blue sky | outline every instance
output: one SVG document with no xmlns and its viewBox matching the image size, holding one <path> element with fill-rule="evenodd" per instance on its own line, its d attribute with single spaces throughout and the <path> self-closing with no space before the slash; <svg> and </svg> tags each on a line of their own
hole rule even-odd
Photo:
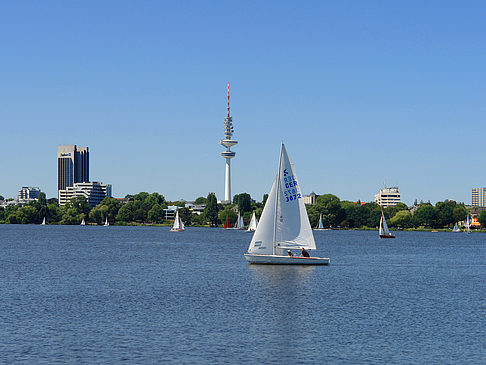
<svg viewBox="0 0 486 365">
<path fill-rule="evenodd" d="M 299 177 L 303 193 L 333 193 L 346 200 L 371 201 L 384 182 L 389 186 L 399 185 L 404 202 L 452 199 L 471 203 L 471 188 L 486 186 L 486 172 L 482 160 L 486 130 L 486 22 L 486 3 L 482 1 L 243 1 L 25 1 L 0 3 L 0 157 L 0 195 L 13 198 L 21 186 L 38 186 L 50 197 L 56 196 L 56 153 L 58 144 L 74 144 L 90 147 L 90 179 L 112 184 L 115 197 L 145 191 L 162 193 L 168 200 L 191 199 L 214 192 L 220 200 L 224 193 L 224 159 L 220 157 L 227 81 L 231 82 L 231 109 L 238 143 L 232 163 L 232 193 L 248 192 L 258 201 L 268 192 L 276 172 L 280 141 L 284 140 Z"/>
</svg>

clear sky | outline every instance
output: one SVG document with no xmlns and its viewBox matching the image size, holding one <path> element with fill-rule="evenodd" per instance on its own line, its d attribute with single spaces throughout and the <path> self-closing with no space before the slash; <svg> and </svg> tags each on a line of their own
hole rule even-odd
<svg viewBox="0 0 486 365">
<path fill-rule="evenodd" d="M 56 196 L 56 156 L 58 144 L 74 144 L 90 148 L 90 179 L 112 184 L 116 198 L 142 191 L 159 192 L 169 200 L 191 200 L 214 191 L 220 200 L 224 197 L 224 160 L 220 155 L 226 104 L 226 81 L 231 82 L 231 107 L 237 144 L 232 162 L 232 194 L 246 192 L 259 201 L 269 190 L 276 171 L 281 140 L 286 143 L 304 193 L 334 193 L 344 200 L 371 201 L 385 181 L 388 186 L 399 185 L 404 203 L 411 204 L 415 199 L 434 202 L 449 199 L 471 203 L 471 188 L 486 186 L 486 170 L 483 162 L 486 131 L 486 1 L 117 1 L 45 1 L 5 1 L 0 3 L 0 195 L 15 197 L 20 186 L 38 186 L 50 197 Z"/>
</svg>

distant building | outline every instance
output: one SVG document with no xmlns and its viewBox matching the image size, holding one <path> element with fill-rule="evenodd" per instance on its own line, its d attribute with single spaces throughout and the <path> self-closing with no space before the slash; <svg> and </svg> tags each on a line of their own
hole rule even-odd
<svg viewBox="0 0 486 365">
<path fill-rule="evenodd" d="M 186 203 L 184 208 L 188 208 L 191 213 L 194 214 L 200 215 L 203 213 L 206 206 L 205 204 L 201 205 L 199 205 L 192 203 Z"/>
<path fill-rule="evenodd" d="M 28 203 L 30 202 L 38 199 L 40 193 L 40 189 L 37 187 L 22 187 L 18 192 L 17 201 L 20 203 Z"/>
<path fill-rule="evenodd" d="M 400 195 L 399 188 L 397 187 L 389 187 L 391 188 L 384 187 L 386 188 L 380 190 L 378 194 L 375 195 L 375 202 L 379 205 L 383 207 L 394 206 L 400 203 L 401 196 Z"/>
<path fill-rule="evenodd" d="M 316 203 L 316 201 L 319 196 L 313 192 L 311 194 L 307 195 L 303 195 L 303 198 L 304 204 L 309 205 L 315 205 Z"/>
<path fill-rule="evenodd" d="M 88 147 L 78 147 L 75 145 L 59 145 L 57 155 L 57 181 L 58 199 L 61 200 L 59 195 L 61 190 L 64 190 L 68 187 L 73 187 L 75 183 L 84 183 L 89 181 L 89 154 Z"/>
<path fill-rule="evenodd" d="M 472 191 L 472 206 L 479 207 L 486 207 L 486 188 L 473 188 Z"/>
<path fill-rule="evenodd" d="M 68 203 L 71 198 L 78 196 L 84 196 L 87 200 L 90 206 L 94 207 L 100 203 L 104 198 L 108 197 L 112 197 L 112 186 L 109 184 L 103 184 L 100 182 L 84 182 L 80 183 L 75 183 L 74 186 L 69 186 L 64 189 L 58 191 L 59 197 L 59 205 L 64 205 Z"/>
</svg>

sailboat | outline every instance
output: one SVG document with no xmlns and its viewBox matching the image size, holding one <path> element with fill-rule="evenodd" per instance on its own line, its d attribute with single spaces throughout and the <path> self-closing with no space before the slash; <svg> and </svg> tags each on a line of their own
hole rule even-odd
<svg viewBox="0 0 486 365">
<path fill-rule="evenodd" d="M 171 230 L 169 231 L 184 231 L 185 228 L 183 223 L 180 217 L 179 216 L 178 210 L 177 209 L 173 226 Z"/>
<path fill-rule="evenodd" d="M 382 238 L 395 238 L 395 236 L 391 234 L 391 233 L 388 228 L 384 214 L 382 209 L 382 215 L 380 220 L 379 233 L 379 237 Z"/>
<path fill-rule="evenodd" d="M 44 216 L 42 223 L 40 224 L 42 225 L 46 225 L 46 220 Z"/>
<path fill-rule="evenodd" d="M 318 226 L 314 229 L 319 230 L 326 230 L 323 225 L 322 217 L 322 213 L 321 212 L 318 224 Z"/>
<path fill-rule="evenodd" d="M 107 216 L 105 220 L 104 226 L 109 226 L 110 225 L 108 221 L 108 220 Z"/>
<path fill-rule="evenodd" d="M 86 225 L 85 224 L 85 219 L 83 218 L 81 223 L 79 224 L 82 226 Z"/>
<path fill-rule="evenodd" d="M 248 248 L 248 253 L 243 254 L 250 264 L 287 264 L 310 265 L 326 265 L 330 263 L 330 258 L 306 257 L 293 256 L 284 254 L 285 250 L 295 250 L 303 248 L 307 250 L 312 250 L 316 249 L 314 238 L 298 181 L 292 164 L 284 144 L 282 143 L 281 147 L 278 172 L 271 189 L 258 225 Z"/>
<path fill-rule="evenodd" d="M 460 228 L 458 226 L 457 222 L 456 222 L 454 227 L 452 231 L 453 232 L 460 232 Z"/>
<path fill-rule="evenodd" d="M 258 224 L 258 220 L 257 220 L 255 212 L 254 211 L 249 225 L 247 231 L 250 232 L 254 232 L 257 228 Z"/>
<path fill-rule="evenodd" d="M 238 213 L 238 217 L 234 227 L 236 229 L 242 230 L 245 229 L 244 221 L 239 212 Z"/>
<path fill-rule="evenodd" d="M 223 226 L 224 229 L 230 229 L 231 227 L 231 225 L 229 221 L 229 217 L 227 216 Z"/>
<path fill-rule="evenodd" d="M 471 233 L 470 226 L 469 215 L 467 216 L 466 225 L 465 232 L 469 234 Z"/>
</svg>

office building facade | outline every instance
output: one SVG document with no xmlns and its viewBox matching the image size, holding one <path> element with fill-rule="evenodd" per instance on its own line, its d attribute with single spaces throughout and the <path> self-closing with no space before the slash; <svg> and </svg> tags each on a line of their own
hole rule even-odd
<svg viewBox="0 0 486 365">
<path fill-rule="evenodd" d="M 57 155 L 57 182 L 58 198 L 60 200 L 59 191 L 64 190 L 68 187 L 72 187 L 76 183 L 82 183 L 89 182 L 89 152 L 88 147 L 78 147 L 75 145 L 59 145 Z"/>
<path fill-rule="evenodd" d="M 400 203 L 401 197 L 400 192 L 398 187 L 392 187 L 388 188 L 384 187 L 386 188 L 380 190 L 378 194 L 375 194 L 375 202 L 379 205 L 383 207 L 394 206 Z"/>
<path fill-rule="evenodd" d="M 472 206 L 481 207 L 486 207 L 486 188 L 473 188 L 472 191 Z"/>
<path fill-rule="evenodd" d="M 74 186 L 69 186 L 64 189 L 58 190 L 59 201 L 59 205 L 64 205 L 68 203 L 70 199 L 74 197 L 81 196 L 85 197 L 91 207 L 94 207 L 100 203 L 104 198 L 108 197 L 112 197 L 112 186 L 109 184 L 103 184 L 100 182 L 84 182 L 80 183 L 75 183 Z"/>
<path fill-rule="evenodd" d="M 22 187 L 18 192 L 17 201 L 20 203 L 28 203 L 31 201 L 37 200 L 39 196 L 41 190 L 37 187 Z"/>
</svg>

